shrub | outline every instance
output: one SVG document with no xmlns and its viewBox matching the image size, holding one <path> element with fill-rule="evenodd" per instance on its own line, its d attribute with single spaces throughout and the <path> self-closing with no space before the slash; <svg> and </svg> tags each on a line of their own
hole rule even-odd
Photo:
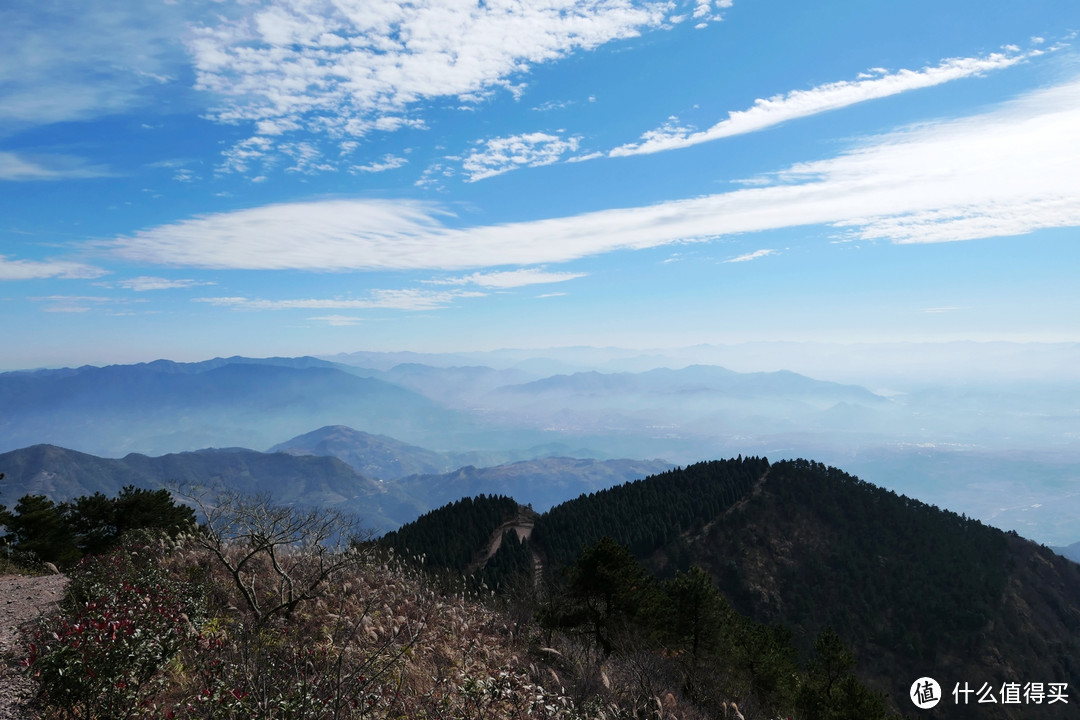
<svg viewBox="0 0 1080 720">
<path fill-rule="evenodd" d="M 202 591 L 198 583 L 174 578 L 160 566 L 166 552 L 161 546 L 122 547 L 105 555 L 86 558 L 71 572 L 71 582 L 61 615 L 43 618 L 27 637 L 29 654 L 24 663 L 32 676 L 38 680 L 41 701 L 65 718 L 136 718 L 146 709 L 146 701 L 165 681 L 161 669 L 182 646 L 195 638 L 193 619 L 197 621 L 202 609 Z"/>
</svg>

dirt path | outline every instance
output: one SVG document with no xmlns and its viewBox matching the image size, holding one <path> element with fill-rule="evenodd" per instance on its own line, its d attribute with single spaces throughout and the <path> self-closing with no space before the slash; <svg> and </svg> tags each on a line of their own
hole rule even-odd
<svg viewBox="0 0 1080 720">
<path fill-rule="evenodd" d="M 18 644 L 18 630 L 20 626 L 55 608 L 62 596 L 68 579 L 61 575 L 34 577 L 11 575 L 0 576 L 0 720 L 25 720 L 34 716 L 26 705 L 32 691 L 32 686 L 19 663 L 21 654 Z"/>
</svg>

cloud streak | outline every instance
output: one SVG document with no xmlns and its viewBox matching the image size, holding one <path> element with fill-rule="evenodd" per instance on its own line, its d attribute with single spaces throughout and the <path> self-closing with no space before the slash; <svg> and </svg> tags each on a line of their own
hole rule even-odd
<svg viewBox="0 0 1080 720">
<path fill-rule="evenodd" d="M 72 179 L 80 179 L 113 176 L 111 172 L 103 167 L 86 165 L 82 159 L 64 155 L 30 155 L 0 151 L 0 181 L 52 181 Z"/>
<path fill-rule="evenodd" d="M 518 270 L 483 273 L 475 273 L 462 277 L 445 280 L 428 281 L 432 284 L 463 285 L 472 284 L 487 288 L 504 289 L 540 284 L 550 284 L 564 282 L 586 276 L 586 273 L 572 272 L 549 272 L 542 269 L 532 268 L 523 268 Z"/>
<path fill-rule="evenodd" d="M 297 299 L 281 299 L 277 300 L 240 297 L 221 297 L 199 298 L 194 301 L 221 307 L 228 307 L 244 310 L 282 310 L 301 309 L 305 310 L 322 309 L 345 310 L 376 309 L 388 309 L 412 311 L 421 311 L 441 309 L 448 306 L 458 299 L 484 297 L 486 293 L 473 291 L 454 291 L 434 292 L 412 289 L 374 290 L 368 298 L 356 299 L 319 299 L 315 298 Z"/>
<path fill-rule="evenodd" d="M 751 109 L 730 112 L 728 118 L 703 131 L 695 132 L 679 125 L 676 118 L 671 118 L 662 127 L 643 134 L 640 142 L 623 145 L 610 151 L 609 156 L 614 157 L 647 154 L 683 148 L 715 140 L 759 131 L 789 121 L 917 89 L 926 88 L 1012 66 L 1046 51 L 1034 50 L 1024 53 L 1011 49 L 979 57 L 945 59 L 935 66 L 916 71 L 904 69 L 891 74 L 879 67 L 862 74 L 858 80 L 836 82 L 756 100 Z"/>
<path fill-rule="evenodd" d="M 771 249 L 761 249 L 756 251 L 738 256 L 724 261 L 724 263 L 736 263 L 747 262 L 771 255 L 775 254 L 776 251 Z"/>
<path fill-rule="evenodd" d="M 142 276 L 116 282 L 119 287 L 139 292 L 187 288 L 206 285 L 213 285 L 213 282 L 184 279 L 171 279 L 149 276 Z"/>
<path fill-rule="evenodd" d="M 341 270 L 456 270 L 558 263 L 603 253 L 701 241 L 732 234 L 808 225 L 832 225 L 850 237 L 903 243 L 938 242 L 1022 234 L 1042 228 L 1080 226 L 1080 144 L 1075 142 L 1075 128 L 1080 127 L 1080 81 L 1075 80 L 1028 95 L 983 115 L 923 125 L 865 141 L 855 149 L 831 159 L 795 165 L 762 180 L 766 185 L 719 194 L 640 207 L 605 210 L 539 221 L 461 228 L 447 226 L 451 217 L 436 205 L 411 201 L 345 200 L 277 205 L 201 217 L 144 231 L 109 242 L 106 249 L 128 260 L 205 268 Z"/>
<path fill-rule="evenodd" d="M 10 259 L 0 254 L 0 281 L 30 280 L 51 278 L 68 279 L 92 279 L 108 274 L 105 270 L 80 263 L 60 260 L 46 260 L 42 261 Z"/>
</svg>

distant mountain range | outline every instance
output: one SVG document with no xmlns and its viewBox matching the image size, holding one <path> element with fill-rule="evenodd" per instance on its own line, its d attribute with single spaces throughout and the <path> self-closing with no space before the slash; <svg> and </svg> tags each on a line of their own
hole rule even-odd
<svg viewBox="0 0 1080 720">
<path fill-rule="evenodd" d="M 46 442 L 108 456 L 135 451 L 153 454 L 217 446 L 266 447 L 281 439 L 333 422 L 359 427 L 375 427 L 411 440 L 468 436 L 474 425 L 469 418 L 402 387 L 373 378 L 356 375 L 314 358 L 253 360 L 243 357 L 197 363 L 154 362 L 140 365 L 97 367 L 0 374 L 0 451 Z"/>
<path fill-rule="evenodd" d="M 45 443 L 113 459 L 135 452 L 156 457 L 217 446 L 339 456 L 370 479 L 398 480 L 409 475 L 441 475 L 469 465 L 480 468 L 551 457 L 665 459 L 682 465 L 702 458 L 755 454 L 773 458 L 814 457 L 849 469 L 878 484 L 958 510 L 1061 547 L 1079 539 L 1080 493 L 1072 491 L 1080 474 L 1080 386 L 1030 381 L 983 385 L 961 383 L 874 390 L 857 385 L 827 382 L 786 371 L 746 373 L 708 364 L 614 372 L 668 361 L 672 358 L 581 347 L 554 359 L 522 351 L 439 356 L 410 353 L 364 353 L 328 358 L 221 358 L 195 363 L 159 361 L 141 364 L 0 373 L 0 453 Z M 349 427 L 364 436 L 335 437 L 334 427 Z"/>
<path fill-rule="evenodd" d="M 743 374 L 708 366 L 620 374 L 581 373 L 543 378 L 522 370 L 479 367 L 434 367 L 410 362 L 384 370 L 359 368 L 314 358 L 229 358 L 181 364 L 163 360 L 144 364 L 0 373 L 0 451 L 47 443 L 110 457 L 133 452 L 157 454 L 216 446 L 262 448 L 322 426 L 339 425 L 449 452 L 518 452 L 526 448 L 559 444 L 575 449 L 586 448 L 593 457 L 701 456 L 748 436 L 789 432 L 800 422 L 816 418 L 830 427 L 846 425 L 837 407 L 883 407 L 889 401 L 862 388 L 818 381 L 788 372 Z M 862 418 L 855 429 L 862 433 L 869 428 Z"/>
<path fill-rule="evenodd" d="M 454 452 L 438 452 L 399 441 L 384 435 L 374 435 L 344 426 L 338 425 L 324 427 L 270 447 L 269 452 L 284 452 L 296 455 L 324 455 L 337 457 L 368 477 L 383 480 L 396 480 L 411 475 L 426 475 L 439 474 L 468 466 L 488 467 L 531 459 L 569 457 L 595 457 L 597 453 L 586 448 L 575 448 L 565 443 L 551 443 L 522 450 Z"/>
</svg>

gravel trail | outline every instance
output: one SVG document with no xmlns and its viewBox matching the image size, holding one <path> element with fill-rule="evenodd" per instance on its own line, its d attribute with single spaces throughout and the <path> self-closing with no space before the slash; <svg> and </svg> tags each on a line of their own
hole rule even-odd
<svg viewBox="0 0 1080 720">
<path fill-rule="evenodd" d="M 19 663 L 22 654 L 18 641 L 19 627 L 33 620 L 43 613 L 55 609 L 64 592 L 68 579 L 61 575 L 34 577 L 14 575 L 1 575 L 0 580 L 0 720 L 26 720 L 35 717 L 28 704 L 33 688 Z"/>
</svg>

